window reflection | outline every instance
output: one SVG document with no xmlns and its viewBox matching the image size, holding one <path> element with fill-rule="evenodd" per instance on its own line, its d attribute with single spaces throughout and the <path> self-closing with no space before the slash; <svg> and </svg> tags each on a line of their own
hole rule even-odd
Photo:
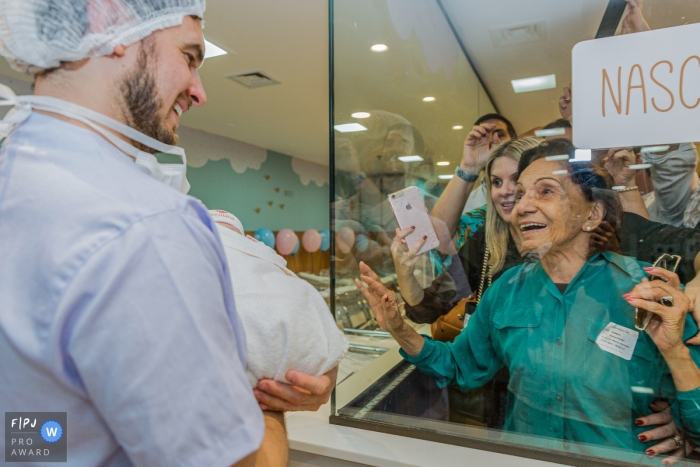
<svg viewBox="0 0 700 467">
<path fill-rule="evenodd" d="M 518 134 L 508 118 L 499 114 L 464 54 L 446 72 L 429 67 L 430 55 L 391 17 L 395 2 L 365 1 L 363 13 L 346 2 L 336 2 L 337 53 L 336 118 L 347 118 L 355 108 L 375 108 L 361 121 L 366 131 L 335 136 L 336 320 L 353 335 L 386 343 L 392 335 L 402 349 L 403 362 L 388 352 L 375 362 L 374 373 L 383 375 L 370 385 L 354 385 L 352 377 L 337 392 L 336 414 L 350 419 L 378 421 L 474 439 L 486 439 L 636 463 L 650 463 L 670 454 L 695 459 L 692 442 L 700 441 L 700 349 L 693 346 L 699 328 L 691 313 L 700 285 L 695 266 L 700 264 L 700 181 L 694 144 L 669 142 L 659 147 L 581 148 L 573 147 L 575 88 L 526 94 L 533 117 L 523 117 L 522 102 L 513 120 L 527 130 Z M 418 187 L 441 244 L 429 254 L 417 256 L 401 240 L 411 233 L 397 223 L 386 196 L 410 186 Z M 648 0 L 642 16 L 639 1 L 630 1 L 619 29 L 626 34 L 686 23 L 695 13 L 674 19 L 656 2 Z M 356 52 L 357 30 L 369 10 L 377 17 L 373 26 L 390 48 L 367 59 L 367 81 L 361 79 Z M 445 17 L 431 16 L 425 1 L 411 0 L 406 8 L 423 11 L 425 22 L 448 28 Z M 526 53 L 550 65 L 555 59 L 530 47 Z M 646 269 L 659 258 L 668 271 Z M 685 12 L 688 6 L 673 3 L 669 8 Z M 401 29 L 400 40 L 392 40 L 393 27 Z M 352 73 L 342 58 L 354 57 Z M 517 97 L 497 94 L 498 103 Z M 423 103 L 423 97 L 436 95 L 435 102 Z M 373 80 L 385 85 L 378 94 Z M 388 73 L 375 79 L 377 70 Z"/>
</svg>

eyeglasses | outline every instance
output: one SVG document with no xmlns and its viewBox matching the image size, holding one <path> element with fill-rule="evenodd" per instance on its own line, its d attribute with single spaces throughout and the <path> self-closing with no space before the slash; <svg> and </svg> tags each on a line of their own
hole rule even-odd
<svg viewBox="0 0 700 467">
<path fill-rule="evenodd" d="M 675 273 L 681 260 L 681 256 L 664 253 L 653 263 L 653 267 L 659 267 Z M 645 330 L 654 315 L 654 313 L 647 310 L 635 308 L 635 328 L 639 330 Z M 656 276 L 650 276 L 649 280 L 652 281 L 660 278 Z"/>
</svg>

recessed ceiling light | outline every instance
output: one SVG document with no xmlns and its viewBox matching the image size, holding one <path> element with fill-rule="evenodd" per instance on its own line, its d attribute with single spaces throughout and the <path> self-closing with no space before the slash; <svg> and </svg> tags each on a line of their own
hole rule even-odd
<svg viewBox="0 0 700 467">
<path fill-rule="evenodd" d="M 436 100 L 436 98 L 431 96 L 428 96 L 421 99 L 425 102 L 432 102 Z"/>
<path fill-rule="evenodd" d="M 535 136 L 540 137 L 547 137 L 563 135 L 566 133 L 565 128 L 552 128 L 550 129 L 544 129 L 535 131 Z"/>
<path fill-rule="evenodd" d="M 367 112 L 356 112 L 351 114 L 352 117 L 358 119 L 362 119 L 367 118 L 371 116 L 371 114 Z"/>
<path fill-rule="evenodd" d="M 454 130 L 462 130 L 463 128 L 463 126 L 461 125 L 456 125 L 451 128 Z"/>
<path fill-rule="evenodd" d="M 515 93 L 521 93 L 556 88 L 556 78 L 554 74 L 541 76 L 514 80 L 511 81 L 513 89 Z"/>
<path fill-rule="evenodd" d="M 355 132 L 365 131 L 368 129 L 362 125 L 358 123 L 351 123 L 347 124 L 343 124 L 335 125 L 334 129 L 342 133 Z"/>
<path fill-rule="evenodd" d="M 205 39 L 205 54 L 204 59 L 210 58 L 223 55 L 228 54 L 228 52 L 220 47 L 217 46 L 209 41 Z"/>
<path fill-rule="evenodd" d="M 439 161 L 441 162 L 437 162 L 436 165 L 441 166 L 446 166 L 450 164 L 450 162 L 446 161 Z"/>
<path fill-rule="evenodd" d="M 444 175 L 439 175 L 438 178 L 444 180 L 448 180 L 453 178 L 454 176 L 454 174 L 448 174 Z"/>
<path fill-rule="evenodd" d="M 403 162 L 419 162 L 424 160 L 421 156 L 417 155 L 410 155 L 406 156 L 399 156 L 398 159 Z"/>
<path fill-rule="evenodd" d="M 384 44 L 376 44 L 370 47 L 373 52 L 383 52 L 387 50 L 388 50 L 388 46 Z"/>
</svg>

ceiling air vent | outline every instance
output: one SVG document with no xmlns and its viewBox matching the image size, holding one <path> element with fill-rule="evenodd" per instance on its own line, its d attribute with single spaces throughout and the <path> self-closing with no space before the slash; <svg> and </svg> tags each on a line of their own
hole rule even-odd
<svg viewBox="0 0 700 467">
<path fill-rule="evenodd" d="M 265 74 L 265 73 L 259 70 L 251 70 L 227 75 L 226 78 L 234 81 L 248 88 L 255 88 L 277 84 L 281 84 L 278 81 Z"/>
<path fill-rule="evenodd" d="M 490 34 L 494 47 L 504 47 L 513 45 L 547 40 L 547 25 L 546 21 L 539 21 L 534 23 L 523 24 L 502 28 L 493 28 L 489 29 Z"/>
</svg>

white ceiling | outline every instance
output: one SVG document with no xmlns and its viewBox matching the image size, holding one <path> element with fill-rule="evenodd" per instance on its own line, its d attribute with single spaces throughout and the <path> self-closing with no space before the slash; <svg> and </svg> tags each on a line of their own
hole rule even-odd
<svg viewBox="0 0 700 467">
<path fill-rule="evenodd" d="M 205 33 L 208 39 L 233 53 L 207 60 L 200 72 L 209 100 L 205 107 L 191 110 L 182 120 L 185 125 L 322 164 L 328 164 L 328 13 L 326 0 L 296 0 L 292 2 L 265 0 L 208 0 Z M 570 84 L 570 55 L 573 45 L 579 41 L 594 38 L 608 0 L 475 0 L 442 0 L 445 7 L 499 110 L 513 121 L 520 133 L 558 118 L 557 104 L 561 88 Z M 452 76 L 465 76 L 464 81 L 457 83 L 446 78 L 443 68 L 436 73 L 428 69 L 424 42 L 413 33 L 407 38 L 400 37 L 386 12 L 388 3 L 404 0 L 336 0 L 336 12 L 354 10 L 353 14 L 336 18 L 336 46 L 346 48 L 345 60 L 336 60 L 337 119 L 343 120 L 350 111 L 380 109 L 407 116 L 419 128 L 434 151 L 450 159 L 458 158 L 464 134 L 444 131 L 445 125 L 462 124 L 467 128 L 479 113 L 487 109 L 482 93 L 480 106 L 475 78 L 469 77 L 463 56 L 455 63 Z M 696 8 L 697 0 L 646 0 L 645 15 L 654 29 L 700 21 L 700 8 Z M 546 22 L 547 40 L 498 48 L 492 44 L 489 29 L 515 26 L 538 21 Z M 512 92 L 510 79 L 556 73 L 558 89 L 517 95 Z M 228 74 L 255 69 L 262 70 L 283 84 L 248 90 L 224 77 Z M 391 46 L 378 64 L 378 56 L 369 51 L 369 45 L 381 39 Z M 445 97 L 430 108 L 414 97 L 445 91 Z M 0 59 L 0 74 L 17 77 L 4 62 Z M 349 16 L 361 17 L 359 25 L 350 30 Z M 404 75 L 416 75 L 410 79 L 399 79 Z"/>
</svg>

